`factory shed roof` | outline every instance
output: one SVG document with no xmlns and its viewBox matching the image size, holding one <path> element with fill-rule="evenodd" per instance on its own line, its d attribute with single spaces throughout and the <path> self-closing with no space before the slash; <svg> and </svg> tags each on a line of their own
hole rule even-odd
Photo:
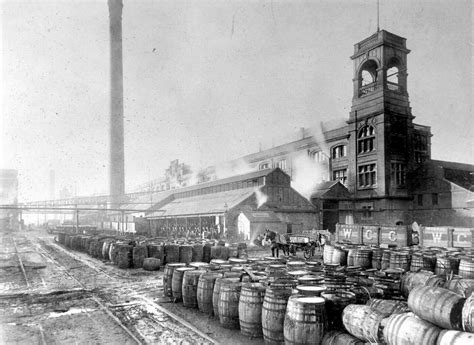
<svg viewBox="0 0 474 345">
<path fill-rule="evenodd" d="M 336 181 L 331 181 L 323 182 L 315 186 L 311 195 L 311 199 L 315 198 L 318 199 L 342 199 L 346 198 L 350 196 L 350 194 L 346 187 L 338 180 Z"/>
<path fill-rule="evenodd" d="M 246 188 L 244 189 L 240 189 L 216 193 L 208 194 L 185 198 L 176 199 L 168 203 L 159 209 L 154 211 L 146 216 L 148 218 L 157 218 L 177 216 L 184 216 L 222 214 L 236 206 L 251 196 L 255 192 L 255 188 Z"/>
</svg>

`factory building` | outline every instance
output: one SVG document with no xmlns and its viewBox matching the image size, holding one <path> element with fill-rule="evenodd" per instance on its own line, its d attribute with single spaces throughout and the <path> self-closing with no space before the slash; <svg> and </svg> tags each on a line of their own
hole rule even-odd
<svg viewBox="0 0 474 345">
<path fill-rule="evenodd" d="M 196 236 L 202 236 L 202 232 L 205 231 L 219 238 L 246 240 L 251 240 L 267 228 L 284 233 L 298 232 L 319 227 L 319 213 L 315 206 L 290 186 L 290 177 L 279 168 L 263 170 L 174 190 L 170 193 L 163 191 L 164 198 L 153 206 L 146 216 L 150 221 L 150 231 L 153 236 L 169 236 L 175 234 L 182 236 L 192 234 Z"/>
</svg>

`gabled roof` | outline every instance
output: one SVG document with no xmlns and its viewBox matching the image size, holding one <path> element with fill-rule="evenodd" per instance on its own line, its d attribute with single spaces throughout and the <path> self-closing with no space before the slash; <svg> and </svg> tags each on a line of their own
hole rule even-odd
<svg viewBox="0 0 474 345">
<path fill-rule="evenodd" d="M 250 188 L 240 189 L 216 193 L 208 194 L 185 198 L 176 199 L 163 206 L 159 209 L 150 213 L 145 217 L 150 218 L 176 216 L 185 216 L 209 214 L 222 214 L 225 212 L 230 210 L 251 196 L 255 192 L 255 188 Z"/>
<path fill-rule="evenodd" d="M 310 199 L 316 198 L 317 199 L 331 199 L 346 198 L 350 196 L 350 194 L 346 187 L 338 180 L 336 181 L 329 181 L 323 182 L 315 186 L 311 195 Z"/>
<path fill-rule="evenodd" d="M 166 190 L 168 191 L 155 192 L 150 195 L 144 194 L 133 197 L 128 201 L 123 204 L 120 208 L 130 210 L 137 210 L 137 212 L 141 212 L 150 208 L 154 205 L 160 202 L 166 198 L 173 194 L 173 190 Z"/>
</svg>

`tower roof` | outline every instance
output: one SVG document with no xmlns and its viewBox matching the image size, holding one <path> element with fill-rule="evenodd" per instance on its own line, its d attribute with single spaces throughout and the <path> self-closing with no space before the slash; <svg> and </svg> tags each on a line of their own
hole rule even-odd
<svg viewBox="0 0 474 345">
<path fill-rule="evenodd" d="M 406 38 L 396 35 L 385 30 L 381 30 L 359 42 L 354 45 L 354 55 L 350 57 L 353 59 L 361 55 L 374 48 L 383 44 L 385 45 L 392 46 L 405 51 L 405 53 L 409 53 L 411 51 L 406 48 Z"/>
</svg>

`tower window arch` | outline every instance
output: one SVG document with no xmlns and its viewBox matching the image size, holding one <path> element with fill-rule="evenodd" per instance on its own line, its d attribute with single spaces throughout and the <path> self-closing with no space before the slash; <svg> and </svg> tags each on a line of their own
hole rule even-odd
<svg viewBox="0 0 474 345">
<path fill-rule="evenodd" d="M 375 149 L 375 129 L 374 127 L 370 125 L 366 125 L 359 130 L 358 137 L 358 154 L 368 153 L 374 151 Z"/>
<path fill-rule="evenodd" d="M 331 153 L 332 159 L 336 159 L 340 158 L 348 156 L 347 155 L 347 146 L 345 145 L 339 145 L 332 148 Z"/>
<path fill-rule="evenodd" d="M 395 58 L 391 58 L 387 66 L 387 71 L 386 84 L 388 89 L 391 90 L 395 91 L 399 91 L 401 90 L 400 85 L 400 62 Z"/>
<path fill-rule="evenodd" d="M 377 80 L 377 71 L 378 67 L 377 63 L 373 60 L 367 60 L 361 67 L 359 71 L 359 77 L 358 75 L 359 83 L 359 96 L 365 95 L 374 91 Z"/>
</svg>

